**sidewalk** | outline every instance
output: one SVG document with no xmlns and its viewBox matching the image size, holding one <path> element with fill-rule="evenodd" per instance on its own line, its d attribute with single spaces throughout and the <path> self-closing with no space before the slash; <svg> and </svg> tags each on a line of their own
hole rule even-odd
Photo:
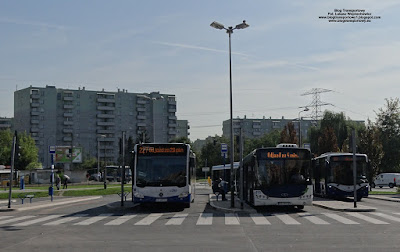
<svg viewBox="0 0 400 252">
<path fill-rule="evenodd" d="M 216 209 L 227 212 L 240 213 L 257 213 L 257 211 L 246 203 L 247 202 L 243 202 L 243 208 L 241 207 L 241 203 L 239 198 L 235 195 L 234 200 L 234 206 L 232 209 L 231 204 L 231 195 L 229 191 L 226 195 L 226 201 L 222 201 L 222 196 L 220 195 L 217 201 L 217 197 L 213 193 L 209 194 L 209 200 L 210 206 Z"/>
<path fill-rule="evenodd" d="M 373 199 L 383 200 L 387 201 L 398 202 L 400 203 L 400 195 L 396 194 L 398 195 L 369 195 L 368 198 Z"/>
<path fill-rule="evenodd" d="M 84 201 L 100 199 L 103 196 L 88 196 L 84 197 L 54 197 L 52 202 L 50 197 L 42 198 L 33 198 L 32 203 L 30 203 L 28 199 L 24 200 L 24 204 L 21 204 L 21 200 L 13 199 L 11 203 L 11 208 L 8 208 L 8 200 L 4 201 L 3 199 L 0 203 L 0 212 L 9 211 L 18 211 L 31 210 L 49 207 L 64 205 L 72 203 L 80 202 Z"/>
</svg>

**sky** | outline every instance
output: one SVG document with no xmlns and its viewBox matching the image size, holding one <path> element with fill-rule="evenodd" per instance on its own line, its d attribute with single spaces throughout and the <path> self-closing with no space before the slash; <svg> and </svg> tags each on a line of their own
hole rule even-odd
<svg viewBox="0 0 400 252">
<path fill-rule="evenodd" d="M 189 120 L 191 141 L 222 134 L 222 121 L 230 119 L 229 36 L 225 31 L 212 28 L 210 24 L 215 20 L 227 27 L 233 27 L 245 20 L 249 27 L 241 30 L 234 30 L 231 36 L 233 118 L 297 118 L 303 107 L 312 104 L 314 96 L 308 93 L 314 89 L 330 90 L 319 95 L 321 103 L 329 104 L 321 107 L 322 111 L 342 112 L 352 120 L 375 120 L 378 110 L 385 107 L 385 99 L 396 98 L 400 95 L 400 19 L 400 0 L 322 0 L 318 1 L 298 0 L 271 1 L 267 0 L 239 1 L 185 1 L 181 0 L 155 1 L 110 1 L 106 0 L 86 1 L 33 1 L 23 0 L 19 1 L 3 0 L 0 4 L 0 117 L 13 117 L 13 92 L 30 86 L 41 87 L 52 84 L 58 88 L 97 90 L 115 91 L 125 89 L 132 93 L 157 92 L 176 95 L 178 120 Z M 369 22 L 328 22 L 344 16 L 348 17 L 350 10 L 360 21 L 359 13 L 367 14 L 362 17 L 379 17 Z M 301 113 L 302 117 L 312 116 L 313 106 L 310 111 Z"/>
</svg>

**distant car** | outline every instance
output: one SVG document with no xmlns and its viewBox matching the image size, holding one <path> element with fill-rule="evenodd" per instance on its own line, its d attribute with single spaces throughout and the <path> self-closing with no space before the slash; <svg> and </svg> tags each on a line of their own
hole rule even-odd
<svg viewBox="0 0 400 252">
<path fill-rule="evenodd" d="M 382 173 L 378 175 L 377 175 L 374 180 L 371 184 L 371 187 L 374 188 L 377 186 L 381 188 L 384 186 L 386 187 L 387 186 L 391 188 L 392 188 L 395 186 L 400 185 L 400 173 Z"/>
</svg>

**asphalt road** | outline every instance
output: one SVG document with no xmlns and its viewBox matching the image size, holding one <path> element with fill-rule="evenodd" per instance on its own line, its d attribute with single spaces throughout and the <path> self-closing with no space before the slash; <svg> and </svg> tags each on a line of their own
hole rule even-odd
<svg viewBox="0 0 400 252">
<path fill-rule="evenodd" d="M 312 206 L 306 207 L 301 212 L 288 208 L 259 208 L 257 214 L 251 215 L 245 213 L 236 215 L 219 211 L 207 205 L 209 189 L 200 189 L 195 201 L 189 209 L 156 206 L 128 208 L 110 208 L 110 203 L 117 202 L 121 199 L 116 195 L 107 196 L 96 200 L 27 211 L 0 212 L 0 251 L 148 251 L 295 251 L 399 251 L 400 247 L 398 240 L 400 232 L 400 203 L 369 199 L 365 199 L 358 203 L 377 208 L 375 213 L 354 213 L 338 212 Z"/>
</svg>

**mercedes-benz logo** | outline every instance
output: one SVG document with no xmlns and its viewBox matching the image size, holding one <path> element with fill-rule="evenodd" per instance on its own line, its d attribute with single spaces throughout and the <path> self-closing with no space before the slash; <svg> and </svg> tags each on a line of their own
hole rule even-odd
<svg viewBox="0 0 400 252">
<path fill-rule="evenodd" d="M 290 195 L 287 193 L 281 193 L 281 196 L 284 197 L 288 197 Z"/>
<path fill-rule="evenodd" d="M 163 197 L 163 193 L 161 191 L 159 194 L 160 197 Z"/>
</svg>

